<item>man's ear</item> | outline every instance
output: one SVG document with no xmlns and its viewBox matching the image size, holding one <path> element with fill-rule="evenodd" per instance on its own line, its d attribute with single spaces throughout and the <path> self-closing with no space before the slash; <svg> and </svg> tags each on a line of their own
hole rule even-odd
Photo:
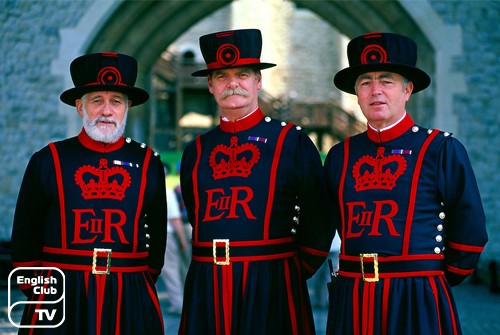
<svg viewBox="0 0 500 335">
<path fill-rule="evenodd" d="M 83 106 L 82 101 L 81 99 L 77 99 L 76 101 L 75 99 L 75 104 L 78 115 L 82 118 L 83 118 Z"/>
<path fill-rule="evenodd" d="M 409 81 L 406 86 L 405 88 L 405 92 L 407 95 L 406 101 L 409 101 L 410 98 L 414 88 L 414 86 L 413 82 Z"/>
<path fill-rule="evenodd" d="M 207 81 L 209 92 L 213 94 L 212 81 L 210 73 L 207 77 Z"/>
</svg>

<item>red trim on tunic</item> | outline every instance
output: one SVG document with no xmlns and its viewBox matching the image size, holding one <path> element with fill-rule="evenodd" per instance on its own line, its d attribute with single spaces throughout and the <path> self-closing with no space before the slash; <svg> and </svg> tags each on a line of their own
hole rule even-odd
<svg viewBox="0 0 500 335">
<path fill-rule="evenodd" d="M 67 249 L 57 248 L 46 246 L 42 247 L 43 252 L 55 254 L 68 255 L 84 256 L 88 256 L 92 257 L 95 251 L 91 250 Z M 131 253 L 132 252 L 126 252 L 112 251 L 112 258 L 121 258 L 126 259 L 128 258 L 133 259 L 144 258 L 148 256 L 148 252 L 147 251 Z"/>
<path fill-rule="evenodd" d="M 95 275 L 96 293 L 96 335 L 100 335 L 101 331 L 102 311 L 103 311 L 104 299 L 104 295 L 107 276 L 105 275 Z"/>
<path fill-rule="evenodd" d="M 220 302 L 219 293 L 218 274 L 218 270 L 216 265 L 214 265 L 213 270 L 213 275 L 214 289 L 213 293 L 214 297 L 214 308 L 216 332 L 217 335 L 221 334 L 221 326 L 220 321 L 221 317 L 220 312 Z"/>
<path fill-rule="evenodd" d="M 117 292 L 116 316 L 115 329 L 115 333 L 116 335 L 120 335 L 121 313 L 122 297 L 123 293 L 122 288 L 123 290 L 123 278 L 121 273 L 118 273 L 117 278 L 117 285 L 118 283 Z"/>
<path fill-rule="evenodd" d="M 349 150 L 350 136 L 344 140 L 344 158 L 341 178 L 340 180 L 338 193 L 339 205 L 344 203 L 343 198 L 344 188 L 347 171 L 349 155 Z M 342 204 L 340 208 L 342 223 L 342 228 L 341 230 L 342 234 L 341 238 L 344 242 L 346 237 L 345 235 L 346 229 L 345 216 L 345 212 L 344 207 Z M 345 243 L 341 243 L 341 254 L 345 254 Z"/>
<path fill-rule="evenodd" d="M 359 317 L 360 313 L 359 309 L 359 288 L 360 280 L 361 279 L 357 278 L 354 280 L 353 291 L 353 312 L 352 310 L 353 316 L 353 335 L 357 335 L 360 334 L 360 322 Z"/>
<path fill-rule="evenodd" d="M 407 113 L 403 119 L 398 123 L 392 127 L 386 130 L 380 132 L 369 126 L 367 128 L 367 134 L 371 141 L 376 142 L 376 143 L 385 142 L 392 140 L 400 136 L 413 126 L 414 122 L 408 113 Z"/>
<path fill-rule="evenodd" d="M 445 255 L 439 254 L 410 254 L 412 255 L 390 256 L 378 256 L 378 262 L 384 262 L 405 261 L 409 261 L 416 260 L 414 261 L 423 260 L 443 260 Z M 339 256 L 342 259 L 360 262 L 360 255 L 347 255 L 343 254 Z"/>
<path fill-rule="evenodd" d="M 387 334 L 388 309 L 389 301 L 389 295 L 391 284 L 391 280 L 392 279 L 388 278 L 384 280 L 383 288 L 382 303 L 382 312 L 381 329 L 381 333 L 383 334 Z"/>
<path fill-rule="evenodd" d="M 317 256 L 326 257 L 330 254 L 329 253 L 327 250 L 326 252 L 315 249 L 309 248 L 304 246 L 300 246 L 299 249 L 303 252 L 313 255 Z"/>
<path fill-rule="evenodd" d="M 373 334 L 373 319 L 374 303 L 373 299 L 374 295 L 374 283 L 365 283 L 362 288 L 363 290 L 362 312 L 361 327 L 361 331 L 363 335 L 368 335 Z"/>
<path fill-rule="evenodd" d="M 284 264 L 284 268 L 286 285 L 288 301 L 288 305 L 289 309 L 291 325 L 292 329 L 292 334 L 297 335 L 298 335 L 298 330 L 297 321 L 295 317 L 294 316 L 296 315 L 295 308 L 296 310 L 295 305 L 293 299 L 294 296 L 292 292 L 291 285 L 290 272 L 289 265 L 287 261 L 285 261 Z"/>
<path fill-rule="evenodd" d="M 433 277 L 429 277 L 428 279 L 432 290 L 435 302 L 436 312 L 437 315 L 436 316 L 438 322 L 438 326 L 439 334 L 442 334 L 441 327 L 441 318 L 439 304 L 438 294 L 437 287 L 435 281 Z"/>
<path fill-rule="evenodd" d="M 433 130 L 432 132 L 423 144 L 420 150 L 415 166 L 414 173 L 412 179 L 408 209 L 406 221 L 405 226 L 404 236 L 402 250 L 402 255 L 408 255 L 409 249 L 411 230 L 416 202 L 418 184 L 425 154 L 431 142 L 437 135 L 440 131 Z"/>
<path fill-rule="evenodd" d="M 116 142 L 112 143 L 105 143 L 93 140 L 88 135 L 83 128 L 78 136 L 78 139 L 82 145 L 88 149 L 98 152 L 105 153 L 115 151 L 119 149 L 123 146 L 125 141 L 124 137 L 120 137 Z"/>
<path fill-rule="evenodd" d="M 162 335 L 164 332 L 164 327 L 163 316 L 158 298 L 157 299 L 156 289 L 151 286 L 149 281 L 145 274 L 146 273 L 142 273 L 143 277 L 147 287 L 149 295 L 155 307 L 157 314 L 158 317 L 160 321 L 162 331 Z"/>
<path fill-rule="evenodd" d="M 270 255 L 252 256 L 230 256 L 230 262 L 242 262 L 263 261 L 281 259 L 294 257 L 298 254 L 293 251 L 288 252 Z M 200 262 L 207 262 L 209 263 L 214 261 L 213 256 L 206 256 L 208 257 L 192 255 L 192 260 Z"/>
<path fill-rule="evenodd" d="M 302 268 L 301 264 L 303 264 L 302 262 L 298 260 L 298 257 L 294 257 L 293 260 L 295 264 L 295 266 L 298 272 L 298 276 L 302 278 Z M 301 304 L 301 316 L 302 320 L 308 320 L 309 318 L 308 313 L 308 309 L 307 309 L 305 304 Z M 303 322 L 303 327 L 305 327 L 301 330 L 301 334 L 306 335 L 310 335 L 311 331 L 309 322 Z M 301 287 L 299 293 L 300 297 L 300 301 L 306 301 L 303 299 L 308 299 L 310 298 L 305 298 L 304 293 L 304 291 Z"/>
<path fill-rule="evenodd" d="M 231 334 L 232 318 L 232 309 L 233 287 L 233 280 L 232 263 L 227 266 L 222 266 L 222 283 L 221 288 L 222 292 L 222 296 L 223 302 L 222 300 L 224 315 L 224 334 Z"/>
<path fill-rule="evenodd" d="M 264 117 L 264 115 L 260 108 L 257 108 L 255 111 L 240 119 L 235 121 L 230 121 L 220 118 L 220 129 L 225 132 L 234 133 L 246 130 L 251 128 L 257 125 Z"/>
<path fill-rule="evenodd" d="M 453 309 L 451 301 L 450 293 L 447 288 L 448 287 L 446 283 L 445 282 L 443 277 L 439 277 L 439 279 L 441 286 L 445 291 L 446 296 L 449 308 L 449 312 L 451 316 L 453 328 L 453 334 L 458 334 L 457 321 Z"/>
<path fill-rule="evenodd" d="M 269 232 L 270 220 L 273 204 L 274 199 L 276 182 L 277 178 L 277 172 L 279 163 L 284 141 L 287 134 L 289 130 L 293 127 L 293 123 L 288 123 L 281 131 L 277 142 L 270 173 L 269 189 L 267 202 L 264 222 L 263 233 L 263 239 L 265 240 L 269 239 Z"/>
<path fill-rule="evenodd" d="M 242 288 L 241 292 L 242 294 L 242 298 L 244 298 L 246 289 L 247 282 L 248 276 L 248 262 L 244 262 L 243 267 L 242 284 Z"/>
<path fill-rule="evenodd" d="M 65 201 L 63 184 L 61 167 L 58 153 L 54 143 L 49 143 L 49 147 L 51 150 L 54 162 L 56 178 L 58 191 L 58 195 L 60 204 L 61 228 L 61 245 L 65 250 L 67 246 L 66 241 L 66 224 L 65 205 Z"/>
<path fill-rule="evenodd" d="M 462 251 L 471 252 L 477 252 L 479 253 L 483 251 L 484 250 L 484 246 L 474 246 L 461 244 L 453 242 L 448 242 L 448 246 L 454 249 Z"/>
<path fill-rule="evenodd" d="M 284 237 L 282 238 L 266 240 L 259 240 L 237 241 L 229 241 L 230 247 L 258 246 L 275 245 L 280 245 L 286 243 L 293 243 L 296 239 L 293 237 Z M 198 247 L 206 247 L 213 248 L 213 241 L 192 241 L 193 246 Z"/>
<path fill-rule="evenodd" d="M 368 288 L 368 297 L 369 301 L 368 304 L 369 308 L 368 309 L 368 313 L 367 334 L 372 335 L 373 335 L 374 331 L 373 325 L 374 326 L 375 296 L 375 290 L 376 284 L 374 283 L 369 283 Z"/>
<path fill-rule="evenodd" d="M 85 271 L 92 272 L 93 268 L 92 265 L 79 265 L 62 263 L 42 261 L 42 266 L 47 267 L 55 267 L 61 269 L 70 270 Z M 123 272 L 143 272 L 149 270 L 147 265 L 142 266 L 123 267 L 115 266 L 110 266 L 110 272 L 113 273 L 118 272 L 116 273 Z M 104 266 L 96 266 L 96 271 L 103 271 L 107 268 Z"/>
<path fill-rule="evenodd" d="M 138 236 L 139 222 L 142 208 L 144 200 L 144 196 L 147 183 L 147 173 L 150 161 L 152 150 L 150 147 L 147 147 L 146 154 L 143 164 L 142 170 L 141 185 L 139 193 L 138 201 L 134 223 L 134 229 L 133 244 L 132 251 L 137 253 L 138 245 Z"/>
<path fill-rule="evenodd" d="M 473 273 L 474 272 L 474 268 L 472 269 L 462 269 L 455 267 L 454 267 L 450 265 L 446 265 L 446 269 L 450 272 L 461 275 L 469 275 Z"/>
<path fill-rule="evenodd" d="M 198 176 L 197 178 L 199 164 L 201 159 L 202 152 L 201 145 L 201 136 L 197 136 L 196 139 L 197 158 L 192 172 L 194 203 L 195 201 L 194 208 L 194 221 L 192 241 L 198 241 L 198 237 L 199 215 L 199 211 L 200 207 L 198 189 Z"/>
</svg>

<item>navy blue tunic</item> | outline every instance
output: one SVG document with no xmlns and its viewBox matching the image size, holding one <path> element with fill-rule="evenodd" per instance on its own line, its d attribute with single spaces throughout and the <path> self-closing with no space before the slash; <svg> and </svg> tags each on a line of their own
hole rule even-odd
<svg viewBox="0 0 500 335">
<path fill-rule="evenodd" d="M 378 132 L 369 127 L 367 131 L 352 137 L 332 148 L 325 161 L 325 171 L 328 188 L 337 205 L 338 215 L 336 222 L 342 241 L 338 278 L 330 289 L 330 305 L 327 334 L 461 334 L 459 319 L 450 286 L 458 284 L 472 273 L 487 240 L 484 213 L 474 174 L 463 145 L 449 134 L 416 126 L 408 114 L 402 121 L 386 131 Z"/>
<path fill-rule="evenodd" d="M 166 240 L 166 204 L 163 166 L 158 155 L 148 147 L 124 138 L 115 143 L 107 145 L 91 140 L 83 130 L 79 136 L 50 144 L 33 155 L 27 167 L 20 191 L 15 214 L 12 237 L 12 258 L 14 266 L 56 267 L 64 271 L 65 277 L 65 321 L 57 328 L 48 329 L 36 328 L 37 332 L 68 334 L 163 334 L 163 323 L 154 283 L 163 265 Z M 35 311 L 36 305 L 26 305 L 23 316 L 22 325 L 43 325 Z M 50 296 L 33 294 L 28 284 L 24 289 L 30 300 L 39 301 L 51 300 Z M 50 276 L 48 270 L 42 275 Z M 96 248 L 108 250 L 99 252 Z"/>
<path fill-rule="evenodd" d="M 243 119 L 235 122 L 221 121 L 221 125 L 200 136 L 184 150 L 181 168 L 181 186 L 190 221 L 193 227 L 193 257 L 186 280 L 183 310 L 179 334 L 313 334 L 315 330 L 306 282 L 327 256 L 334 231 L 328 216 L 328 201 L 320 156 L 310 138 L 296 126 L 265 117 L 259 109 Z"/>
</svg>

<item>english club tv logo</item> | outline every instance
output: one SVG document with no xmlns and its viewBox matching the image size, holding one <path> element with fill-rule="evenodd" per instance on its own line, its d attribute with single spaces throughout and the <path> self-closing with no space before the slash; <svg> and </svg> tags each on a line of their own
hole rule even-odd
<svg viewBox="0 0 500 335">
<path fill-rule="evenodd" d="M 64 322 L 65 318 L 65 278 L 64 274 L 60 269 L 53 267 L 19 267 L 10 272 L 8 280 L 8 314 L 9 320 L 16 328 L 56 328 Z M 30 308 L 33 312 L 28 314 L 30 318 L 22 318 L 24 308 Z M 20 288 L 26 294 L 12 294 Z"/>
</svg>

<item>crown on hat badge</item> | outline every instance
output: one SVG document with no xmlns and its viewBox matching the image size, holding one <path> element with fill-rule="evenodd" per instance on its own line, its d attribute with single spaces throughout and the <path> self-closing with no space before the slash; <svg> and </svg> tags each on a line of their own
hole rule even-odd
<svg viewBox="0 0 500 335">
<path fill-rule="evenodd" d="M 79 168 L 76 172 L 74 176 L 76 184 L 82 189 L 82 195 L 85 200 L 94 199 L 111 199 L 122 200 L 125 196 L 125 191 L 131 184 L 131 178 L 129 173 L 122 167 L 116 167 L 108 168 L 108 163 L 107 159 L 100 159 L 99 168 L 90 165 L 86 165 Z"/>
<path fill-rule="evenodd" d="M 407 165 L 405 158 L 403 156 L 393 154 L 388 156 L 384 156 L 385 147 L 378 148 L 376 157 L 366 155 L 360 158 L 354 165 L 352 170 L 355 181 L 355 188 L 357 192 L 374 189 L 392 190 L 396 185 L 397 179 L 405 172 Z M 360 172 L 364 169 L 363 173 Z"/>
<path fill-rule="evenodd" d="M 250 143 L 246 143 L 239 146 L 237 137 L 233 136 L 230 141 L 230 147 L 220 144 L 215 147 L 211 153 L 209 159 L 209 163 L 213 170 L 213 179 L 220 179 L 230 177 L 248 177 L 251 173 L 252 167 L 257 163 L 260 158 L 260 152 L 257 146 Z"/>
</svg>

